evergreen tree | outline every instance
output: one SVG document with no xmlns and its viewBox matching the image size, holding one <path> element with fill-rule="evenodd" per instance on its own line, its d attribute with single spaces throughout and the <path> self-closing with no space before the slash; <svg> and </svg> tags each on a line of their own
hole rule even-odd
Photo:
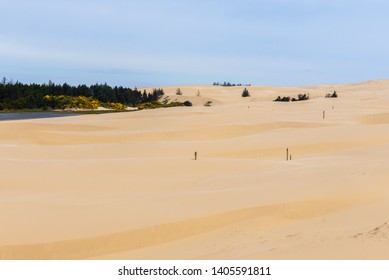
<svg viewBox="0 0 389 280">
<path fill-rule="evenodd" d="M 248 92 L 247 88 L 245 88 L 242 93 L 242 97 L 250 97 L 249 90 Z"/>
<path fill-rule="evenodd" d="M 84 85 L 72 86 L 66 83 L 62 85 L 57 85 L 50 81 L 46 84 L 24 84 L 19 82 L 13 83 L 4 78 L 0 82 L 0 103 L 4 109 L 38 109 L 57 108 L 60 106 L 54 101 L 44 101 L 44 96 L 58 96 L 77 97 L 81 96 L 86 97 L 92 97 L 100 102 L 104 104 L 113 103 L 120 103 L 127 106 L 135 106 L 150 101 L 156 101 L 165 94 L 162 89 L 154 89 L 152 93 L 141 94 L 143 93 L 137 89 L 118 87 L 113 88 L 106 84 L 97 84 L 89 86 Z"/>
</svg>

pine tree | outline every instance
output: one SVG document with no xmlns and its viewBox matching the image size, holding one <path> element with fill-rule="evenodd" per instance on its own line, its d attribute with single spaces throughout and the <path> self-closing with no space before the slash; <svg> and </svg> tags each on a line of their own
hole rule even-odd
<svg viewBox="0 0 389 280">
<path fill-rule="evenodd" d="M 250 97 L 249 91 L 248 91 L 246 87 L 243 91 L 242 96 L 243 97 Z"/>
</svg>

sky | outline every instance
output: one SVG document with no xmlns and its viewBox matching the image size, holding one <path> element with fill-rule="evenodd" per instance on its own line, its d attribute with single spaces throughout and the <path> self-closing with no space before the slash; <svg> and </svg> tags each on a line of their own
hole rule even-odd
<svg viewBox="0 0 389 280">
<path fill-rule="evenodd" d="M 365 1 L 353 0 L 294 0 L 134 0 L 0 0 L 0 76 L 25 83 L 46 83 L 50 80 L 55 83 L 84 84 L 107 83 L 113 86 L 126 86 L 133 87 L 208 84 L 222 82 L 282 86 L 347 83 L 389 78 L 389 37 L 387 33 L 389 25 L 389 1 L 373 0 Z"/>
</svg>

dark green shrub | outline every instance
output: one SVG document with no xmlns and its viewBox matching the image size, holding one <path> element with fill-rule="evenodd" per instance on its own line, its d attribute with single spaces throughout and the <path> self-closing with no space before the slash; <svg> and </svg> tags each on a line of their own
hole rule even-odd
<svg viewBox="0 0 389 280">
<path fill-rule="evenodd" d="M 327 93 L 325 97 L 328 98 L 337 98 L 338 96 L 335 90 L 333 93 L 333 94 L 328 93 L 328 95 Z"/>
<path fill-rule="evenodd" d="M 245 88 L 242 93 L 242 97 L 250 97 L 249 90 L 248 92 L 247 88 Z"/>
<path fill-rule="evenodd" d="M 274 100 L 272 101 L 277 102 L 289 102 L 291 98 L 289 97 L 283 97 L 279 96 Z"/>
</svg>

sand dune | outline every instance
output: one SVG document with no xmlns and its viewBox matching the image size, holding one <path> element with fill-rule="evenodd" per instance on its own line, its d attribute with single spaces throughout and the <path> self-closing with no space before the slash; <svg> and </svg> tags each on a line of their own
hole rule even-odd
<svg viewBox="0 0 389 280">
<path fill-rule="evenodd" d="M 226 227 L 230 225 L 240 224 L 254 219 L 256 220 L 261 219 L 261 224 L 266 223 L 270 225 L 274 225 L 280 223 L 286 219 L 302 219 L 318 217 L 356 204 L 349 198 L 341 200 L 337 199 L 325 199 L 314 201 L 305 201 L 293 203 L 284 203 L 277 205 L 266 205 L 258 207 L 237 210 L 221 214 L 178 222 L 163 224 L 100 236 L 71 240 L 66 240 L 47 243 L 10 246 L 0 247 L 0 256 L 4 259 L 22 258 L 27 259 L 48 259 L 53 258 L 60 259 L 64 257 L 67 258 L 78 259 L 131 250 L 161 244 Z M 382 234 L 382 229 L 386 224 L 368 232 L 369 235 Z"/>
<path fill-rule="evenodd" d="M 389 235 L 389 174 L 389 81 L 383 80 L 346 85 L 326 85 L 306 87 L 248 87 L 251 97 L 241 98 L 242 87 L 196 86 L 180 86 L 183 96 L 175 96 L 176 87 L 163 88 L 171 100 L 191 101 L 195 106 L 99 115 L 87 115 L 63 118 L 5 121 L 0 123 L 0 167 L 1 173 L 0 196 L 0 259 L 296 259 L 388 259 L 389 249 L 387 239 Z M 285 103 L 271 102 L 278 96 L 296 96 L 300 93 L 310 93 L 311 100 L 301 102 Z M 325 93 L 338 92 L 338 99 L 324 98 Z M 293 158 L 286 162 L 286 147 Z M 203 106 L 206 101 L 212 101 L 212 107 Z M 196 150 L 199 158 L 192 160 Z"/>
</svg>

